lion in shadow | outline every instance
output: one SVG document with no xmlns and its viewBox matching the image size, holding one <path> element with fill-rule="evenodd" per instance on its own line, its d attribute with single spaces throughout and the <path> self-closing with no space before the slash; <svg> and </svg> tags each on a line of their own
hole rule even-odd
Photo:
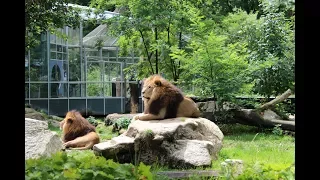
<svg viewBox="0 0 320 180">
<path fill-rule="evenodd" d="M 68 112 L 67 113 L 63 121 L 60 122 L 60 128 L 62 131 L 62 138 L 64 149 L 68 148 L 69 149 L 76 149 L 80 150 L 91 149 L 94 145 L 99 143 L 100 141 L 99 135 L 97 134 L 94 126 L 77 111 L 76 110 L 72 110 Z"/>
</svg>

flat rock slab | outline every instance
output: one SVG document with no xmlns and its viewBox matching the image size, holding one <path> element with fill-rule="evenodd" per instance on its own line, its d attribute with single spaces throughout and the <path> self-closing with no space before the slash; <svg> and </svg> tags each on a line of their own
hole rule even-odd
<svg viewBox="0 0 320 180">
<path fill-rule="evenodd" d="M 108 141 L 97 144 L 92 148 L 95 154 L 103 156 L 107 158 L 111 158 L 120 162 L 132 162 L 133 159 L 137 159 L 137 153 L 139 157 L 138 160 L 143 162 L 146 164 L 151 164 L 157 162 L 163 165 L 167 165 L 171 167 L 179 168 L 205 166 L 210 166 L 212 160 L 216 159 L 218 153 L 222 147 L 223 134 L 216 124 L 204 118 L 179 118 L 146 121 L 136 120 L 132 121 L 128 128 L 128 130 L 118 137 L 115 137 Z"/>
</svg>

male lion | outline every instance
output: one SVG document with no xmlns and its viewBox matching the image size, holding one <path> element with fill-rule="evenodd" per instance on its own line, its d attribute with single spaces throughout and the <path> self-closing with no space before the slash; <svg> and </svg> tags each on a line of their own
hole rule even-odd
<svg viewBox="0 0 320 180">
<path fill-rule="evenodd" d="M 196 104 L 191 98 L 184 96 L 180 89 L 179 89 L 161 76 L 156 74 L 149 77 L 143 81 L 142 95 L 144 103 L 144 112 L 135 116 L 134 119 L 137 120 L 158 120 L 170 118 L 183 117 L 190 117 L 195 118 L 200 117 L 200 112 Z"/>
<path fill-rule="evenodd" d="M 60 122 L 60 129 L 62 129 L 62 134 L 63 138 L 62 139 L 64 143 L 63 146 L 66 148 L 82 150 L 86 149 L 90 149 L 94 146 L 92 145 L 99 143 L 100 139 L 98 135 L 95 130 L 95 127 L 88 122 L 78 111 L 73 110 L 68 112 L 67 113 L 63 121 Z"/>
</svg>

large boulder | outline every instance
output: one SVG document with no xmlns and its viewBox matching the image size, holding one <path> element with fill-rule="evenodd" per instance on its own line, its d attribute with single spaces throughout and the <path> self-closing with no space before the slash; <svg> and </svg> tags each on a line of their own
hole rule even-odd
<svg viewBox="0 0 320 180">
<path fill-rule="evenodd" d="M 41 156 L 48 156 L 59 151 L 63 148 L 61 139 L 60 139 L 59 135 L 55 132 L 48 130 L 48 123 L 45 121 L 38 120 L 27 118 L 25 118 L 25 159 L 33 158 L 37 158 Z"/>
<path fill-rule="evenodd" d="M 25 114 L 34 113 L 38 112 L 34 109 L 32 108 L 31 108 L 25 108 Z"/>
<path fill-rule="evenodd" d="M 45 120 L 45 118 L 41 113 L 37 112 L 35 112 L 31 113 L 25 114 L 25 118 L 27 118 L 39 120 Z"/>
<path fill-rule="evenodd" d="M 132 121 L 128 128 L 128 130 L 119 136 L 105 142 L 94 145 L 93 150 L 96 155 L 101 155 L 107 158 L 111 158 L 122 163 L 128 162 L 132 162 L 132 160 L 137 160 L 146 164 L 158 163 L 162 165 L 166 165 L 173 168 L 184 168 L 204 166 L 211 166 L 211 161 L 216 159 L 218 153 L 222 147 L 222 142 L 224 135 L 216 124 L 204 118 L 184 118 L 183 117 L 170 119 L 145 121 L 138 120 Z"/>
</svg>

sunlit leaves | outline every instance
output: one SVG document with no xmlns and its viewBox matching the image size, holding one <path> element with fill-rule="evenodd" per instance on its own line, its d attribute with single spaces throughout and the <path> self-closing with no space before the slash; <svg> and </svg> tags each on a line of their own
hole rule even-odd
<svg viewBox="0 0 320 180">
<path fill-rule="evenodd" d="M 108 160 L 101 156 L 96 156 L 92 153 L 78 152 L 74 152 L 68 153 L 68 155 L 64 152 L 59 152 L 54 154 L 50 157 L 41 157 L 37 159 L 30 159 L 26 160 L 25 173 L 25 179 L 59 179 L 57 180 L 66 179 L 79 179 L 83 180 L 102 179 L 114 179 L 133 180 L 141 178 L 145 178 L 152 179 L 152 174 L 150 171 L 150 166 L 145 165 L 141 162 L 137 167 L 132 164 L 125 163 L 123 164 L 117 163 L 110 159 Z"/>
<path fill-rule="evenodd" d="M 43 0 L 34 1 L 30 0 L 25 1 L 25 23 L 26 27 L 25 44 L 25 49 L 29 49 L 37 45 L 38 45 L 39 41 L 37 37 L 39 35 L 43 32 L 48 30 L 54 33 L 56 28 L 61 28 L 67 25 L 67 26 L 74 27 L 79 25 L 80 19 L 78 12 L 75 8 L 69 7 L 67 5 L 68 0 L 55 0 L 51 1 Z"/>
</svg>

